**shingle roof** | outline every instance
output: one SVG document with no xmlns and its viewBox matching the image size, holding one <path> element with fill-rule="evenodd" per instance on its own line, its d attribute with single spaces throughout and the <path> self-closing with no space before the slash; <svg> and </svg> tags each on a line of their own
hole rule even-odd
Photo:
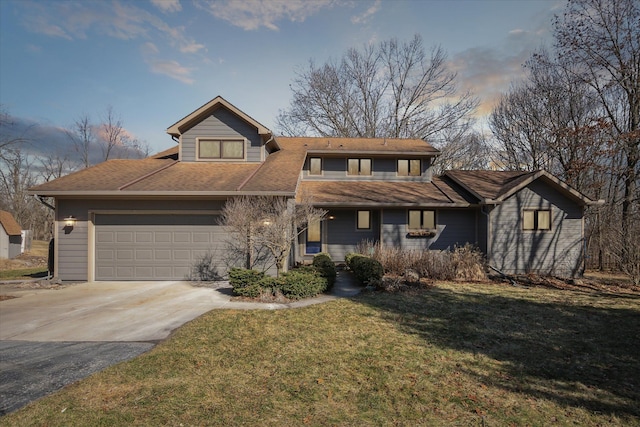
<svg viewBox="0 0 640 427">
<path fill-rule="evenodd" d="M 489 199 L 494 200 L 505 194 L 522 183 L 532 176 L 536 172 L 518 171 L 497 171 L 475 170 L 454 170 L 445 172 L 445 176 L 451 177 L 469 191 L 480 199 Z"/>
<path fill-rule="evenodd" d="M 581 205 L 602 205 L 604 200 L 593 200 L 544 170 L 528 172 L 524 171 L 468 171 L 456 170 L 446 172 L 443 178 L 450 178 L 477 198 L 479 202 L 493 204 L 501 202 L 534 181 L 540 179 L 546 182 Z"/>
<path fill-rule="evenodd" d="M 175 160 L 178 160 L 179 146 L 175 146 L 150 156 L 148 157 L 151 158 L 156 159 L 171 158 Z"/>
<path fill-rule="evenodd" d="M 17 222 L 11 213 L 6 211 L 0 210 L 0 224 L 4 229 L 6 233 L 10 236 L 21 235 L 21 226 Z"/>
<path fill-rule="evenodd" d="M 425 141 L 420 139 L 365 138 L 345 138 L 323 137 L 277 137 L 276 141 L 280 147 L 286 150 L 303 150 L 312 153 L 347 153 L 388 154 L 392 152 L 400 152 L 408 154 L 423 155 L 436 155 L 440 152 Z"/>
<path fill-rule="evenodd" d="M 468 202 L 459 195 L 451 190 L 449 186 L 437 178 L 432 183 L 422 182 L 348 181 L 305 181 L 301 182 L 297 198 L 299 202 L 307 198 L 315 205 L 379 205 L 402 206 L 412 205 L 421 206 L 469 206 Z M 445 187 L 445 192 L 439 187 Z"/>
</svg>

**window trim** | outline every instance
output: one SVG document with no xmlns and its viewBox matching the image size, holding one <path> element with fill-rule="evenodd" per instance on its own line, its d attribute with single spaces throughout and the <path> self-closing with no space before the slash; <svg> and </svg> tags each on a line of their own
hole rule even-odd
<svg viewBox="0 0 640 427">
<path fill-rule="evenodd" d="M 350 158 L 347 158 L 346 166 L 347 164 L 346 171 L 346 175 L 352 177 L 361 176 L 368 177 L 373 176 L 373 159 L 369 157 L 349 157 Z M 357 160 L 358 162 L 358 174 L 350 174 L 349 171 L 349 164 L 350 160 Z M 369 162 L 370 173 L 368 174 L 362 174 L 362 161 L 364 160 L 368 160 Z"/>
<path fill-rule="evenodd" d="M 324 158 L 315 156 L 313 157 L 309 157 L 308 162 L 308 173 L 307 171 L 308 176 L 322 176 L 324 171 L 323 168 L 323 159 Z M 312 169 L 311 164 L 313 159 L 318 159 L 320 163 L 320 172 L 316 174 L 317 173 L 311 173 Z"/>
<path fill-rule="evenodd" d="M 356 231 L 370 231 L 372 228 L 372 210 L 360 209 L 356 211 Z M 367 217 L 368 227 L 360 227 L 360 212 L 364 212 L 368 213 L 368 219 Z"/>
<path fill-rule="evenodd" d="M 422 171 L 423 167 L 422 163 L 422 159 L 400 158 L 398 158 L 396 162 L 396 175 L 399 177 L 418 177 L 422 176 Z M 407 161 L 407 175 L 400 174 L 400 161 Z M 418 174 L 411 174 L 411 165 L 412 161 L 419 161 L 418 168 Z"/>
<path fill-rule="evenodd" d="M 407 221 L 406 225 L 408 231 L 415 231 L 426 230 L 430 231 L 437 230 L 437 214 L 435 209 L 407 209 Z M 410 220 L 411 212 L 420 212 L 420 228 L 410 228 Z M 433 222 L 434 228 L 428 228 L 424 226 L 424 216 L 425 212 L 433 212 Z"/>
<path fill-rule="evenodd" d="M 240 137 L 196 137 L 196 161 L 214 162 L 218 162 L 220 161 L 224 162 L 245 161 L 247 157 L 247 139 Z M 200 157 L 200 145 L 202 141 L 220 141 L 220 157 Z M 242 157 L 238 157 L 228 158 L 222 157 L 222 153 L 223 149 L 222 146 L 224 142 L 242 142 Z"/>
<path fill-rule="evenodd" d="M 553 213 L 551 207 L 545 208 L 523 208 L 521 212 L 521 227 L 522 231 L 527 232 L 548 232 L 552 231 L 553 227 Z M 548 212 L 548 228 L 539 228 L 539 212 Z M 533 228 L 525 228 L 525 212 L 533 212 Z"/>
</svg>

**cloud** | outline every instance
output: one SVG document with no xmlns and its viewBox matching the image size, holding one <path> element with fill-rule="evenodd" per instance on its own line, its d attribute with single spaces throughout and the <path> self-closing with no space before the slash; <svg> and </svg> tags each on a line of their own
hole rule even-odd
<svg viewBox="0 0 640 427">
<path fill-rule="evenodd" d="M 488 115 L 497 104 L 502 94 L 506 93 L 512 83 L 525 77 L 526 73 L 523 64 L 530 58 L 534 51 L 540 48 L 550 37 L 550 28 L 542 26 L 529 31 L 520 28 L 509 31 L 502 46 L 496 47 L 475 47 L 456 54 L 449 63 L 449 67 L 458 74 L 458 84 L 462 90 L 469 90 L 481 100 L 477 115 L 482 116 Z"/>
<path fill-rule="evenodd" d="M 199 0 L 196 5 L 210 13 L 215 17 L 226 21 L 245 30 L 256 30 L 262 27 L 272 30 L 278 30 L 277 21 L 287 20 L 294 22 L 303 22 L 308 18 L 324 8 L 330 7 L 334 4 L 334 0 L 247 0 L 243 1 L 235 0 Z"/>
<path fill-rule="evenodd" d="M 194 83 L 194 79 L 191 76 L 191 69 L 188 68 L 181 65 L 175 60 L 167 60 L 159 59 L 158 56 L 160 52 L 156 45 L 150 42 L 147 42 L 140 47 L 145 62 L 149 65 L 150 69 L 153 73 L 165 75 L 186 84 L 190 84 Z"/>
<path fill-rule="evenodd" d="M 182 10 L 182 7 L 179 0 L 151 0 L 152 4 L 163 12 L 168 13 L 178 12 Z"/>
<path fill-rule="evenodd" d="M 368 22 L 375 13 L 377 13 L 381 6 L 382 0 L 376 0 L 374 4 L 370 7 L 363 13 L 359 15 L 351 17 L 351 22 L 354 24 L 362 24 Z"/>
</svg>

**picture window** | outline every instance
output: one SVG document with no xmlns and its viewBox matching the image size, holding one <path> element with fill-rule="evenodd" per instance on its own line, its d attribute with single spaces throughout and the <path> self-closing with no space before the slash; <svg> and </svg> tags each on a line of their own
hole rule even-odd
<svg viewBox="0 0 640 427">
<path fill-rule="evenodd" d="M 198 159 L 226 159 L 239 160 L 244 159 L 244 148 L 245 144 L 244 140 L 232 140 L 210 139 L 198 139 Z"/>
</svg>

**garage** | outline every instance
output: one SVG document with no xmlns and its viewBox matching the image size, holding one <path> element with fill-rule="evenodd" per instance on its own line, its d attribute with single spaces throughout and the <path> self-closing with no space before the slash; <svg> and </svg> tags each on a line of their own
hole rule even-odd
<svg viewBox="0 0 640 427">
<path fill-rule="evenodd" d="M 184 280 L 190 273 L 194 264 L 204 255 L 211 251 L 217 268 L 222 274 L 226 269 L 222 259 L 225 237 L 224 228 L 218 224 L 218 214 L 96 214 L 94 219 L 95 231 L 95 280 L 103 281 L 112 280 Z"/>
</svg>

